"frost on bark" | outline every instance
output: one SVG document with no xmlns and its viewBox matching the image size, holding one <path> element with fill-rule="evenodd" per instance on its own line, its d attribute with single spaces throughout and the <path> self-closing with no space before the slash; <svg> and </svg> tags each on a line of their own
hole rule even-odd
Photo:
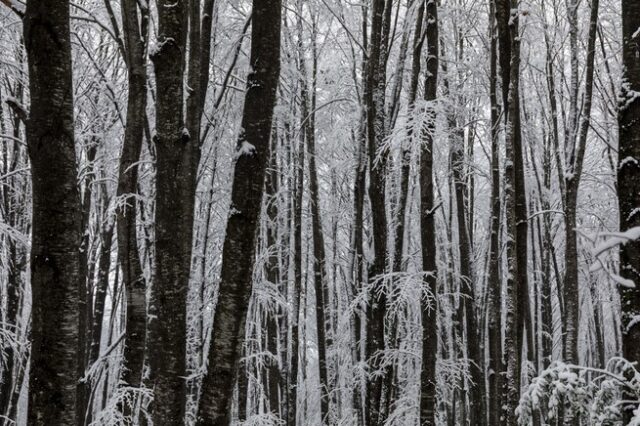
<svg viewBox="0 0 640 426">
<path fill-rule="evenodd" d="M 437 262 L 433 172 L 433 155 L 436 114 L 434 104 L 436 100 L 437 92 L 439 61 L 439 34 L 437 5 L 435 1 L 428 1 L 426 7 L 426 70 L 424 99 L 428 102 L 427 121 L 422 131 L 422 143 L 420 153 L 420 233 L 422 248 L 422 267 L 424 275 L 424 285 L 427 296 L 423 295 L 421 311 L 422 317 L 422 362 L 420 384 L 421 393 L 420 402 L 420 424 L 425 425 L 436 425 L 436 363 L 438 351 L 438 314 L 437 291 Z"/>
<path fill-rule="evenodd" d="M 495 4 L 492 0 L 490 18 L 490 85 L 491 119 L 491 208 L 490 231 L 490 245 L 488 257 L 488 289 L 487 342 L 489 358 L 488 363 L 488 420 L 490 425 L 499 424 L 502 410 L 502 374 L 504 370 L 503 362 L 502 343 L 502 283 L 500 275 L 500 235 L 501 211 L 500 188 L 499 142 L 498 138 L 499 124 L 497 74 L 497 36 L 493 16 L 495 12 Z"/>
<path fill-rule="evenodd" d="M 242 132 L 238 141 L 238 155 L 235 167 L 231 197 L 231 204 L 223 250 L 223 257 L 218 300 L 214 316 L 207 370 L 203 382 L 197 421 L 198 425 L 226 426 L 230 423 L 233 381 L 236 371 L 244 336 L 244 327 L 252 285 L 253 266 L 255 262 L 256 234 L 259 222 L 269 152 L 272 120 L 280 69 L 281 0 L 254 1 L 252 13 L 252 42 L 250 60 L 252 70 L 248 79 L 242 123 Z"/>
<path fill-rule="evenodd" d="M 517 257 L 517 232 L 516 157 L 517 153 L 516 145 L 520 139 L 519 101 L 520 63 L 519 16 L 517 0 L 511 0 L 508 16 L 509 46 L 510 59 L 509 68 L 508 93 L 506 101 L 507 109 L 505 146 L 504 191 L 507 270 L 506 291 L 505 355 L 506 369 L 504 403 L 504 419 L 503 424 L 510 426 L 518 425 L 515 410 L 519 402 L 520 384 L 520 353 L 518 344 L 521 332 L 519 317 L 519 304 L 520 290 L 518 269 L 519 265 Z M 497 2 L 498 26 L 502 22 L 504 27 L 504 17 L 506 2 Z M 506 46 L 500 45 L 500 56 L 505 56 Z"/>
<path fill-rule="evenodd" d="M 31 356 L 29 375 L 29 396 L 28 425 L 49 425 L 54 418 L 58 424 L 75 425 L 77 420 L 76 408 L 78 381 L 79 292 L 84 278 L 80 276 L 81 206 L 77 182 L 77 167 L 74 140 L 74 127 L 69 8 L 69 2 L 64 0 L 52 0 L 44 2 L 27 2 L 24 23 L 24 34 L 28 60 L 31 110 L 27 125 L 27 141 L 31 164 L 33 193 L 31 268 L 32 301 Z"/>
<path fill-rule="evenodd" d="M 619 143 L 618 192 L 620 211 L 620 227 L 622 232 L 640 225 L 640 101 L 638 100 L 640 91 L 640 36 L 638 32 L 640 25 L 640 3 L 634 0 L 622 0 L 623 61 L 624 69 L 621 102 L 619 109 Z M 630 241 L 621 247 L 620 258 L 620 272 L 622 277 L 633 281 L 636 287 L 620 287 L 622 311 L 622 344 L 624 357 L 633 362 L 640 362 L 640 241 Z M 631 416 L 631 410 L 624 410 L 627 423 Z"/>
</svg>

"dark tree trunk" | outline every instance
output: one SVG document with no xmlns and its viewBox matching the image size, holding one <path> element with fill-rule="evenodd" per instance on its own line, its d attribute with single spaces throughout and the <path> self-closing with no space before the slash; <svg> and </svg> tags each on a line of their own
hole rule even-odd
<svg viewBox="0 0 640 426">
<path fill-rule="evenodd" d="M 147 90 L 147 77 L 145 51 L 147 42 L 148 10 L 138 8 L 136 0 L 123 0 L 121 5 L 125 52 L 128 74 L 128 98 L 125 134 L 120 158 L 117 196 L 119 200 L 116 211 L 118 254 L 125 294 L 125 334 L 123 359 L 122 382 L 131 387 L 140 387 L 142 375 L 146 334 L 146 285 L 140 261 L 137 242 L 136 223 L 137 210 L 136 190 L 138 182 L 138 167 L 136 163 L 140 157 L 146 120 Z M 122 407 L 124 416 L 132 416 L 131 405 L 127 404 Z"/>
<path fill-rule="evenodd" d="M 498 139 L 499 121 L 497 75 L 497 36 L 494 23 L 495 3 L 491 1 L 490 26 L 490 94 L 491 108 L 491 179 L 492 183 L 491 198 L 490 238 L 488 278 L 488 314 L 487 318 L 489 359 L 488 368 L 489 395 L 488 416 L 489 424 L 494 425 L 500 424 L 500 420 L 502 409 L 502 374 L 504 370 L 502 348 L 502 284 L 500 274 L 500 225 L 501 211 L 500 188 L 499 141 Z"/>
<path fill-rule="evenodd" d="M 364 275 L 363 236 L 364 205 L 366 189 L 366 162 L 365 158 L 366 142 L 362 134 L 351 139 L 359 145 L 357 149 L 353 202 L 354 208 L 352 246 L 353 255 L 352 260 L 352 281 L 350 289 L 351 301 L 360 294 Z M 362 306 L 357 306 L 351 318 L 352 350 L 352 361 L 354 366 L 361 361 L 363 349 L 362 332 L 362 315 L 364 310 Z M 357 418 L 357 425 L 363 425 L 366 417 L 362 411 L 367 407 L 363 400 L 363 377 L 356 377 L 353 393 L 353 403 Z"/>
<path fill-rule="evenodd" d="M 517 213 L 517 152 L 516 146 L 520 140 L 519 99 L 520 62 L 519 13 L 517 1 L 496 0 L 496 12 L 498 24 L 500 61 L 502 70 L 503 86 L 503 106 L 506 112 L 505 182 L 504 197 L 506 216 L 506 253 L 507 259 L 505 345 L 506 369 L 504 403 L 505 415 L 503 423 L 508 426 L 517 425 L 515 410 L 519 402 L 521 366 L 520 353 L 521 331 L 519 317 L 519 298 L 526 295 L 520 295 L 518 249 L 519 251 L 517 228 L 518 224 Z"/>
<path fill-rule="evenodd" d="M 256 230 L 258 226 L 269 154 L 272 119 L 280 70 L 281 0 L 254 1 L 252 16 L 251 72 L 248 77 L 242 125 L 243 131 L 238 142 L 238 156 L 235 168 L 231 199 L 231 205 L 223 251 L 222 267 L 218 301 L 214 316 L 211 344 L 208 359 L 208 370 L 204 378 L 197 422 L 200 425 L 226 426 L 230 420 L 230 392 L 239 357 L 239 350 L 244 339 L 244 327 L 252 285 L 252 277 L 256 246 Z"/>
<path fill-rule="evenodd" d="M 101 233 L 101 248 L 100 250 L 96 292 L 93 312 L 94 312 L 91 330 L 91 339 L 88 360 L 88 366 L 91 366 L 98 359 L 100 352 L 100 343 L 102 339 L 102 326 L 104 315 L 105 300 L 108 287 L 110 267 L 111 265 L 111 256 L 113 229 L 113 225 L 108 223 Z"/>
<path fill-rule="evenodd" d="M 386 291 L 379 289 L 383 284 L 386 267 L 388 231 L 386 213 L 385 178 L 386 167 L 383 161 L 377 161 L 378 149 L 383 142 L 384 92 L 384 69 L 385 65 L 383 49 L 386 0 L 372 0 L 372 13 L 371 34 L 365 72 L 364 99 L 366 114 L 366 136 L 369 160 L 370 181 L 368 191 L 371 204 L 372 223 L 372 231 L 374 243 L 374 257 L 369 276 L 371 286 L 368 304 L 366 310 L 367 326 L 366 356 L 372 372 L 379 370 L 382 352 L 385 348 L 385 329 L 384 324 L 387 300 Z M 383 393 L 384 374 L 371 374 L 367 381 L 366 423 L 373 426 L 385 421 L 380 417 L 380 405 Z"/>
<path fill-rule="evenodd" d="M 291 156 L 291 162 L 295 171 L 292 183 L 294 190 L 292 206 L 292 224 L 294 245 L 293 250 L 293 282 L 291 318 L 291 361 L 289 379 L 287 392 L 288 410 L 287 426 L 295 426 L 297 417 L 298 384 L 300 335 L 300 326 L 299 321 L 302 296 L 303 281 L 302 268 L 302 209 L 304 185 L 304 162 L 305 154 L 304 133 L 300 133 L 298 153 L 297 157 L 292 149 L 290 150 Z"/>
<path fill-rule="evenodd" d="M 619 113 L 619 146 L 618 193 L 620 209 L 620 229 L 624 231 L 640 226 L 640 210 L 638 210 L 640 197 L 640 101 L 636 95 L 640 90 L 640 38 L 636 30 L 640 27 L 640 3 L 633 0 L 622 0 L 623 36 L 623 61 L 625 73 L 623 81 L 621 103 Z M 635 281 L 635 288 L 621 287 L 622 323 L 622 344 L 624 357 L 631 362 L 640 362 L 640 288 L 640 241 L 628 241 L 621 249 L 620 258 L 620 270 L 622 277 Z M 627 423 L 631 418 L 634 407 L 630 407 L 624 412 Z"/>
<path fill-rule="evenodd" d="M 20 320 L 24 301 L 25 284 L 24 277 L 26 273 L 27 261 L 26 247 L 20 242 L 11 237 L 5 237 L 8 259 L 6 283 L 6 310 L 4 314 L 4 332 L 14 336 L 14 340 L 5 338 L 0 346 L 0 350 L 4 355 L 0 377 L 0 425 L 7 426 L 16 421 L 18 399 L 21 391 L 27 354 L 20 350 L 19 346 L 15 344 L 22 337 Z M 25 216 L 24 201 L 27 191 L 23 180 L 13 176 L 5 179 L 0 192 L 2 200 L 0 220 L 13 228 L 27 230 L 23 220 Z M 11 153 L 8 146 L 4 151 L 2 161 L 3 165 L 2 174 L 7 177 L 24 164 L 23 150 L 18 142 L 21 135 L 21 123 L 24 118 L 14 112 L 12 116 L 14 141 Z M 0 106 L 0 133 L 7 134 L 3 111 Z M 15 92 L 21 100 L 23 96 L 23 85 L 18 83 Z"/>
<path fill-rule="evenodd" d="M 313 58 L 311 82 L 307 81 L 306 62 L 301 50 L 299 59 L 302 78 L 301 85 L 301 118 L 304 122 L 303 127 L 308 151 L 310 208 L 311 212 L 313 243 L 313 267 L 318 357 L 319 375 L 320 379 L 321 413 L 322 424 L 331 424 L 329 413 L 331 388 L 329 382 L 327 352 L 330 343 L 328 335 L 330 331 L 329 316 L 329 295 L 327 274 L 326 253 L 319 200 L 319 188 L 315 147 L 316 65 L 316 57 Z M 299 35 L 302 39 L 302 21 L 299 19 Z M 312 40 L 312 50 L 315 56 L 315 41 Z"/>
<path fill-rule="evenodd" d="M 592 101 L 595 54 L 595 45 L 597 33 L 598 10 L 599 0 L 592 0 L 587 55 L 584 103 L 582 107 L 582 116 L 579 127 L 577 122 L 572 124 L 577 130 L 569 132 L 574 137 L 568 141 L 572 145 L 567 163 L 568 171 L 565 176 L 565 234 L 566 238 L 564 295 L 565 305 L 564 328 L 565 334 L 564 357 L 568 363 L 579 364 L 578 345 L 580 314 L 579 280 L 578 275 L 578 251 L 576 227 L 577 223 L 577 209 L 578 193 L 589 126 Z M 577 9 L 577 3 L 569 7 Z M 577 81 L 574 89 L 577 91 Z"/>
<path fill-rule="evenodd" d="M 152 304 L 159 326 L 150 328 L 150 336 L 156 370 L 153 374 L 155 379 L 153 410 L 152 416 L 154 423 L 166 425 L 183 425 L 185 404 L 186 384 L 184 379 L 186 367 L 186 298 L 190 273 L 196 172 L 199 156 L 199 141 L 196 134 L 192 139 L 186 126 L 183 110 L 184 95 L 183 90 L 185 56 L 186 49 L 187 0 L 176 1 L 163 1 L 158 8 L 158 48 L 151 55 L 155 71 L 157 91 L 156 100 L 156 164 L 155 273 Z"/>
<path fill-rule="evenodd" d="M 420 413 L 420 424 L 425 425 L 436 425 L 436 362 L 438 350 L 438 329 L 437 276 L 437 261 L 435 223 L 434 188 L 433 179 L 433 155 L 436 114 L 434 103 L 437 96 L 437 90 L 439 63 L 439 31 L 438 12 L 436 2 L 428 1 L 426 7 L 426 21 L 427 53 L 425 87 L 424 99 L 429 103 L 428 108 L 427 122 L 423 129 L 421 134 L 423 141 L 420 154 L 420 215 L 422 254 L 422 268 L 425 275 L 423 284 L 428 292 L 428 297 L 422 297 L 422 359 Z"/>
<path fill-rule="evenodd" d="M 79 291 L 79 298 L 80 308 L 79 315 L 78 370 L 78 377 L 83 377 L 86 369 L 89 365 L 87 356 L 90 343 L 89 337 L 90 333 L 89 323 L 92 319 L 91 293 L 92 289 L 95 264 L 95 258 L 90 251 L 91 239 L 90 219 L 93 201 L 93 183 L 95 175 L 94 164 L 97 152 L 98 142 L 97 138 L 90 138 L 86 150 L 87 166 L 83 192 L 81 199 L 82 210 L 81 215 L 81 225 L 82 237 L 80 253 L 81 257 L 80 264 L 81 287 Z M 79 387 L 77 398 L 78 414 L 77 425 L 82 426 L 85 422 L 88 400 L 91 389 L 91 383 L 81 383 Z"/>
<path fill-rule="evenodd" d="M 31 262 L 32 313 L 28 424 L 36 426 L 50 424 L 52 418 L 61 424 L 74 425 L 77 421 L 78 362 L 79 342 L 80 291 L 84 277 L 80 277 L 81 207 L 77 178 L 77 166 L 74 139 L 74 128 L 69 9 L 69 1 L 54 0 L 45 2 L 28 2 L 24 22 L 24 34 L 29 66 L 29 80 L 31 111 L 27 126 L 27 141 L 31 162 L 33 198 Z"/>
</svg>

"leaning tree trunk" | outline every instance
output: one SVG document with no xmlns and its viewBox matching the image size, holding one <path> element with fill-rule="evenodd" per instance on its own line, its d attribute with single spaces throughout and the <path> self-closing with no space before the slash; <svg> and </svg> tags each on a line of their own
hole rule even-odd
<svg viewBox="0 0 640 426">
<path fill-rule="evenodd" d="M 427 122 L 422 133 L 423 141 L 420 158 L 420 215 L 422 254 L 422 267 L 424 274 L 424 284 L 428 293 L 428 297 L 422 297 L 422 360 L 421 379 L 420 424 L 425 425 L 436 425 L 436 362 L 438 350 L 438 332 L 437 315 L 438 311 L 437 294 L 437 265 L 433 171 L 433 155 L 436 115 L 434 103 L 437 95 L 437 86 L 439 63 L 439 32 L 437 6 L 435 1 L 428 1 L 426 7 L 426 21 L 427 53 L 425 87 L 424 99 L 428 104 Z"/>
<path fill-rule="evenodd" d="M 242 122 L 242 132 L 238 141 L 238 155 L 235 167 L 231 199 L 231 205 L 224 244 L 219 295 L 213 321 L 213 327 L 208 358 L 208 370 L 203 380 L 202 392 L 197 419 L 197 425 L 227 426 L 230 421 L 231 390 L 244 336 L 244 327 L 252 285 L 253 266 L 255 262 L 256 236 L 264 190 L 265 177 L 269 156 L 272 119 L 280 70 L 281 0 L 255 0 L 252 12 L 252 41 L 250 61 L 252 71 L 249 75 Z"/>
<path fill-rule="evenodd" d="M 31 111 L 27 126 L 27 141 L 31 164 L 33 197 L 31 267 L 32 303 L 31 350 L 31 364 L 29 374 L 29 396 L 28 425 L 49 425 L 53 419 L 60 424 L 73 425 L 77 423 L 76 394 L 79 381 L 77 376 L 79 323 L 79 291 L 84 277 L 80 277 L 81 207 L 77 178 L 77 165 L 75 152 L 69 2 L 64 0 L 53 0 L 44 2 L 27 2 L 24 23 L 24 34 L 28 59 Z"/>
<path fill-rule="evenodd" d="M 637 30 L 640 26 L 640 3 L 634 0 L 622 0 L 623 31 L 623 54 L 624 72 L 619 119 L 619 148 L 618 193 L 620 209 L 620 228 L 624 231 L 640 226 L 640 101 L 636 95 L 640 90 L 640 37 Z M 640 241 L 628 241 L 621 249 L 620 258 L 620 272 L 623 277 L 634 281 L 636 287 L 621 287 L 622 323 L 622 344 L 624 357 L 631 362 L 640 362 L 640 291 Z M 634 406 L 624 412 L 626 423 L 630 420 Z"/>
</svg>

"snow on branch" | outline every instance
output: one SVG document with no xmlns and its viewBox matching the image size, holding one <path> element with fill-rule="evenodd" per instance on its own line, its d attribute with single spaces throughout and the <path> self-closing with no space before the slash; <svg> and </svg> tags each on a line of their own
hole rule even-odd
<svg viewBox="0 0 640 426">
<path fill-rule="evenodd" d="M 17 15 L 22 19 L 24 16 L 26 7 L 25 4 L 16 0 L 0 0 L 0 2 L 10 9 Z"/>
</svg>

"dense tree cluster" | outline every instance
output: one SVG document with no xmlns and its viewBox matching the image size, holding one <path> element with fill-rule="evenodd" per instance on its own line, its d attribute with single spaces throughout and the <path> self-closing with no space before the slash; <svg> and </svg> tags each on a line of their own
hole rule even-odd
<svg viewBox="0 0 640 426">
<path fill-rule="evenodd" d="M 640 425 L 640 99 L 640 2 L 634 0 L 119 0 L 0 0 L 0 277 L 0 426 L 21 425 L 425 425 Z"/>
</svg>

